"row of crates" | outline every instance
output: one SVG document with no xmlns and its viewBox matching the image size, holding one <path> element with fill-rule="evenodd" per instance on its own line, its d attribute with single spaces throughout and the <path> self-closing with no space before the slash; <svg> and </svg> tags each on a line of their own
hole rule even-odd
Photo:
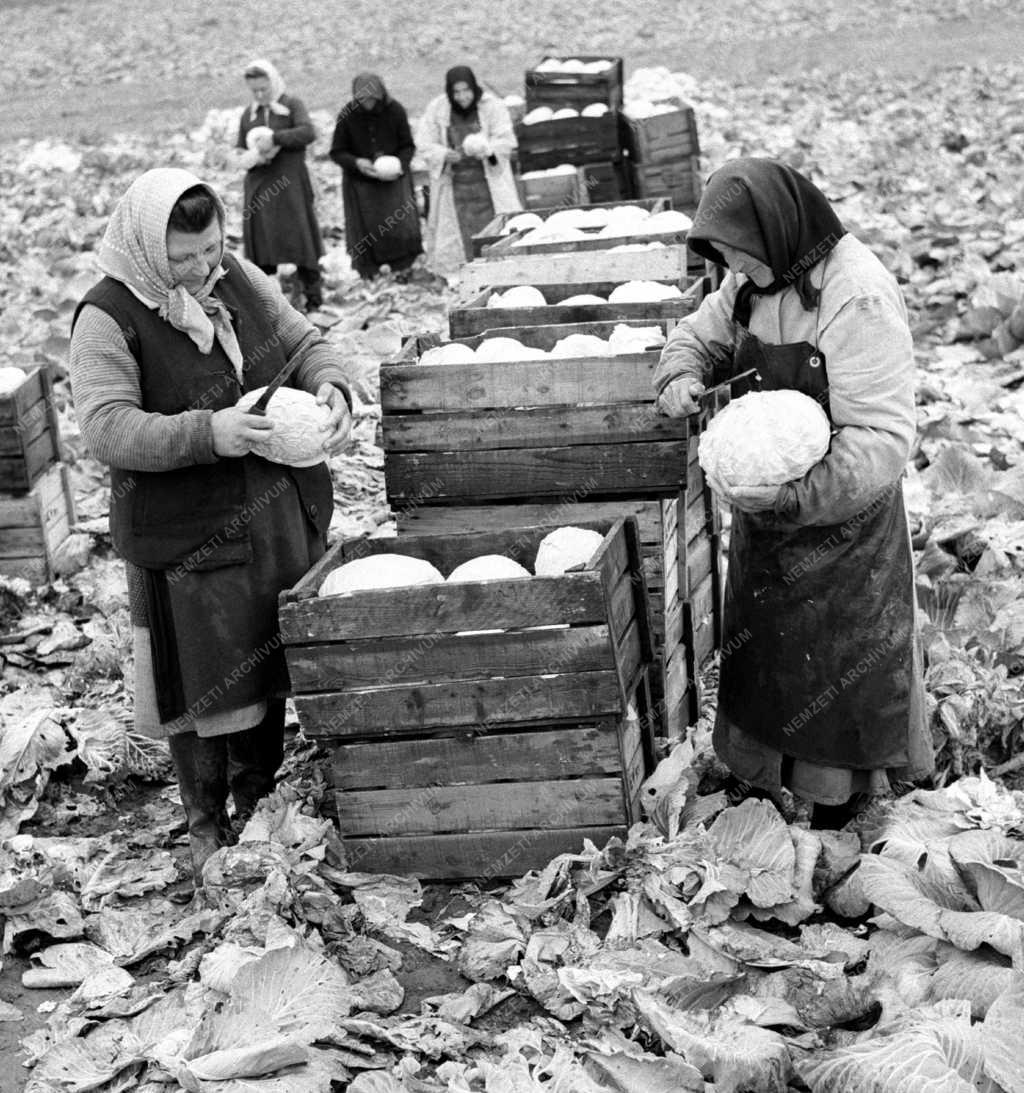
<svg viewBox="0 0 1024 1093">
<path fill-rule="evenodd" d="M 442 341 L 437 334 L 409 336 L 398 354 L 381 364 L 382 441 L 387 495 L 396 518 L 397 537 L 337 543 L 281 601 L 280 617 L 299 722 L 330 751 L 336 815 L 352 868 L 443 878 L 492 878 L 543 867 L 557 853 L 579 851 L 585 838 L 600 846 L 642 818 L 641 787 L 654 765 L 657 738 L 682 729 L 698 715 L 700 669 L 721 642 L 718 513 L 695 456 L 704 416 L 679 421 L 655 413 L 652 376 L 661 352 L 654 347 L 612 357 L 551 358 L 545 352 L 568 333 L 608 335 L 618 322 L 657 328 L 663 335 L 699 304 L 707 284 L 691 270 L 684 235 L 655 250 L 615 252 L 609 239 L 557 250 L 490 246 L 464 269 L 462 298 L 449 309 L 449 340 L 474 349 L 494 337 L 511 337 L 538 351 L 535 359 L 424 364 L 424 354 Z M 463 561 L 486 554 L 505 554 L 531 569 L 538 544 L 551 530 L 567 524 L 599 532 L 600 545 L 586 562 L 562 575 L 439 584 L 320 597 L 316 591 L 331 570 L 353 559 L 385 552 L 430 560 L 446 577 Z M 567 295 L 607 292 L 636 278 L 678 285 L 679 298 L 647 304 L 560 304 Z M 530 309 L 488 308 L 489 298 L 515 284 L 538 287 L 546 303 Z"/>
<path fill-rule="evenodd" d="M 599 102 L 609 111 L 598 117 L 578 116 L 516 125 L 518 165 L 522 173 L 542 171 L 566 162 L 590 168 L 589 201 L 611 201 L 637 197 L 668 196 L 677 208 L 693 210 L 699 200 L 701 189 L 699 136 L 693 109 L 683 102 L 673 101 L 671 110 L 648 117 L 633 117 L 623 107 L 623 59 L 582 56 L 570 59 L 588 66 L 606 60 L 609 65 L 596 72 L 562 72 L 541 67 L 557 58 L 545 57 L 539 65 L 526 71 L 526 112 L 539 107 L 582 109 Z M 531 208 L 534 187 L 526 187 L 525 202 Z M 544 195 L 536 203 L 545 203 Z"/>
</svg>

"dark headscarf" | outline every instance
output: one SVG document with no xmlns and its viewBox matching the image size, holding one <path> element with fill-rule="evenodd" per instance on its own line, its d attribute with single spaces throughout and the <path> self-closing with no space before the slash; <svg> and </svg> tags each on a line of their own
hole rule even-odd
<svg viewBox="0 0 1024 1093">
<path fill-rule="evenodd" d="M 697 254 L 721 265 L 727 264 L 715 243 L 725 244 L 757 258 L 771 269 L 775 278 L 770 286 L 760 289 L 749 280 L 738 291 L 733 318 L 747 326 L 754 294 L 774 294 L 790 286 L 796 286 L 805 309 L 817 307 L 819 292 L 810 284 L 809 271 L 829 253 L 846 231 L 823 193 L 795 169 L 772 159 L 747 157 L 729 161 L 711 176 L 697 209 L 687 242 Z"/>
<path fill-rule="evenodd" d="M 448 70 L 445 77 L 446 93 L 453 111 L 457 114 L 463 116 L 467 115 L 474 111 L 482 95 L 483 90 L 478 83 L 472 69 L 465 65 L 454 67 Z M 473 91 L 473 100 L 470 106 L 466 108 L 460 107 L 455 100 L 453 94 L 454 84 L 464 81 Z"/>
<path fill-rule="evenodd" d="M 374 73 L 366 72 L 354 76 L 352 87 L 353 101 L 365 110 L 364 99 L 371 98 L 377 101 L 370 112 L 378 112 L 388 101 L 389 97 L 382 79 Z"/>
</svg>

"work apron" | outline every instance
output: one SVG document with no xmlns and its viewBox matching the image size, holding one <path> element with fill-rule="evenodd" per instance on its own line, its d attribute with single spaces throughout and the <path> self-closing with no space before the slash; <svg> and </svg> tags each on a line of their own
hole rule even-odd
<svg viewBox="0 0 1024 1093">
<path fill-rule="evenodd" d="M 908 763 L 914 631 L 912 558 L 900 482 L 842 524 L 802 526 L 774 513 L 747 513 L 733 507 L 724 613 L 724 646 L 720 677 L 719 713 L 748 735 L 787 756 L 829 766 L 862 769 L 897 767 Z M 794 389 L 817 400 L 829 412 L 826 362 L 820 350 L 806 341 L 771 346 L 739 327 L 740 339 L 733 360 L 735 374 L 756 368 L 762 390 Z"/>
</svg>

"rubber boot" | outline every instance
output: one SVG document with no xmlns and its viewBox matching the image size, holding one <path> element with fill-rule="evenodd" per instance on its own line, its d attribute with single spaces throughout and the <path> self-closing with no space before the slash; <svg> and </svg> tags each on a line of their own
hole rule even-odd
<svg viewBox="0 0 1024 1093">
<path fill-rule="evenodd" d="M 227 769 L 227 746 L 224 737 L 201 738 L 195 733 L 172 734 L 168 741 L 178 780 L 180 796 L 186 813 L 194 877 L 197 885 L 201 883 L 203 865 L 214 852 L 232 841 L 231 830 L 225 807 L 228 792 Z"/>
<path fill-rule="evenodd" d="M 235 807 L 235 827 L 239 832 L 251 816 L 259 800 L 273 791 L 277 772 L 283 760 L 285 704 L 284 699 L 270 699 L 267 704 L 267 712 L 262 722 L 248 730 L 231 734 L 227 738 L 228 778 Z"/>
</svg>

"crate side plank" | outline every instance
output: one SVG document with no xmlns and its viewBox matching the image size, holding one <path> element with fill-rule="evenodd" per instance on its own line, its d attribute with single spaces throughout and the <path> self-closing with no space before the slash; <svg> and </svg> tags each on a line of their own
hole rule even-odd
<svg viewBox="0 0 1024 1093">
<path fill-rule="evenodd" d="M 689 258 L 685 245 L 654 250 L 617 252 L 613 250 L 579 251 L 545 255 L 514 254 L 509 256 L 485 256 L 463 268 L 462 279 L 466 290 L 475 291 L 493 284 L 512 285 L 548 282 L 574 284 L 614 279 L 629 280 L 649 280 L 687 279 L 689 275 Z"/>
<path fill-rule="evenodd" d="M 610 669 L 607 651 L 608 626 L 583 626 L 564 630 L 487 634 L 459 637 L 453 635 L 287 646 L 286 654 L 293 693 L 337 691 L 442 679 L 473 679 L 478 677 L 531 675 L 548 671 L 554 663 L 560 671 L 576 672 Z"/>
<path fill-rule="evenodd" d="M 492 329 L 514 325 L 576 324 L 584 322 L 638 320 L 657 322 L 676 321 L 695 311 L 695 303 L 685 298 L 640 302 L 553 304 L 526 308 L 484 307 L 452 309 L 449 314 L 449 327 L 452 338 L 460 338 L 479 334 Z M 572 294 L 563 290 L 567 299 Z"/>
<path fill-rule="evenodd" d="M 529 870 L 544 868 L 557 854 L 581 852 L 585 838 L 602 848 L 613 836 L 624 836 L 626 828 L 625 822 L 614 826 L 472 833 L 463 835 L 438 835 L 385 838 L 348 838 L 344 840 L 349 869 L 440 879 L 520 876 Z"/>
<path fill-rule="evenodd" d="M 652 401 L 627 402 L 623 391 L 623 400 L 612 405 L 539 407 L 526 409 L 496 408 L 485 410 L 453 410 L 428 413 L 416 412 L 384 415 L 382 421 L 383 446 L 386 452 L 458 451 L 613 443 L 631 443 L 684 439 L 688 436 L 685 422 L 658 414 Z"/>
<path fill-rule="evenodd" d="M 26 372 L 25 378 L 15 390 L 0 395 L 0 425 L 16 424 L 24 418 L 31 407 L 46 396 L 48 389 L 44 379 L 44 370 L 38 367 Z"/>
<path fill-rule="evenodd" d="M 438 485 L 434 497 L 484 500 L 515 497 L 528 490 L 530 494 L 571 495 L 582 486 L 592 493 L 613 494 L 652 495 L 678 491 L 684 468 L 685 441 L 655 441 L 634 443 L 458 452 L 406 453 L 385 453 L 387 494 L 392 507 L 415 495 L 416 488 L 427 478 Z"/>
<path fill-rule="evenodd" d="M 394 738 L 355 743 L 325 741 L 331 752 L 332 786 L 341 789 L 400 788 L 512 781 L 529 782 L 554 778 L 617 773 L 620 769 L 616 721 L 609 719 L 602 723 L 520 732 L 467 733 L 409 740 Z"/>
<path fill-rule="evenodd" d="M 476 362 L 461 364 L 385 364 L 381 366 L 381 399 L 384 413 L 407 411 L 511 409 L 521 407 L 596 405 L 653 401 L 653 377 L 659 358 L 657 351 L 602 357 L 556 358 L 516 361 Z"/>
<path fill-rule="evenodd" d="M 451 834 L 483 830 L 501 830 L 544 827 L 557 814 L 562 825 L 604 825 L 622 821 L 621 777 L 537 781 L 526 783 L 506 782 L 481 785 L 431 786 L 414 789 L 389 789 L 337 792 L 336 801 L 339 828 L 343 836 L 444 833 Z"/>
<path fill-rule="evenodd" d="M 485 729 L 495 724 L 573 719 L 584 720 L 621 711 L 621 693 L 616 672 L 589 672 L 511 677 L 507 679 L 494 679 L 422 684 L 359 692 L 336 692 L 295 696 L 295 707 L 306 736 L 388 735 L 459 726 L 481 726 Z"/>
<path fill-rule="evenodd" d="M 334 596 L 282 603 L 279 610 L 280 631 L 286 644 L 378 637 L 395 637 L 472 630 L 513 629 L 545 625 L 597 623 L 603 622 L 604 606 L 599 575 L 584 572 L 556 577 L 534 577 L 529 579 L 418 586 L 364 591 L 350 596 Z"/>
</svg>

